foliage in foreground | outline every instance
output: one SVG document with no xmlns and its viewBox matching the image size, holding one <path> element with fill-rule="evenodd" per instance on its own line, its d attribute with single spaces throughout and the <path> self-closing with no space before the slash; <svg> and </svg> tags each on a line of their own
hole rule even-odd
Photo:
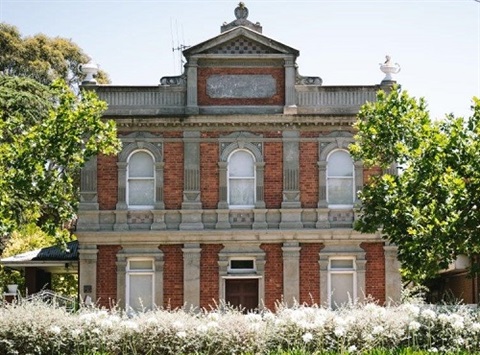
<svg viewBox="0 0 480 355">
<path fill-rule="evenodd" d="M 51 235 L 58 233 L 74 219 L 78 200 L 78 178 L 80 170 L 92 157 L 101 154 L 115 154 L 120 146 L 113 121 L 104 121 L 101 117 L 107 105 L 98 99 L 95 93 L 90 91 L 83 91 L 81 96 L 76 96 L 62 81 L 55 81 L 51 86 L 44 86 L 31 79 L 5 76 L 0 76 L 0 256 L 10 233 L 29 223 L 35 224 Z"/>
<path fill-rule="evenodd" d="M 413 354 L 422 351 L 446 353 L 469 353 L 480 352 L 480 316 L 477 310 L 466 306 L 432 307 L 407 303 L 397 306 L 381 307 L 372 303 L 345 307 L 335 311 L 319 307 L 298 306 L 293 308 L 279 307 L 275 313 L 265 310 L 258 313 L 243 314 L 230 308 L 220 307 L 211 311 L 167 310 L 158 310 L 131 315 L 118 310 L 108 311 L 103 309 L 83 308 L 77 313 L 69 313 L 63 309 L 34 302 L 0 307 L 0 347 L 5 355 L 14 354 L 151 354 L 332 354 L 336 353 L 399 354 Z"/>
<path fill-rule="evenodd" d="M 389 94 L 379 91 L 376 102 L 365 104 L 359 112 L 356 126 L 358 132 L 350 149 L 355 159 L 363 161 L 366 168 L 377 167 L 383 169 L 383 174 L 371 177 L 359 195 L 362 202 L 360 216 L 355 228 L 361 231 L 370 233 L 381 230 L 383 236 L 398 247 L 398 257 L 401 262 L 405 277 L 410 280 L 419 281 L 436 276 L 439 270 L 444 269 L 459 255 L 463 254 L 472 257 L 480 253 L 480 216 L 478 212 L 480 196 L 480 99 L 473 98 L 472 116 L 467 118 L 457 118 L 451 115 L 438 122 L 430 118 L 425 100 L 411 97 L 399 87 L 395 87 Z"/>
</svg>

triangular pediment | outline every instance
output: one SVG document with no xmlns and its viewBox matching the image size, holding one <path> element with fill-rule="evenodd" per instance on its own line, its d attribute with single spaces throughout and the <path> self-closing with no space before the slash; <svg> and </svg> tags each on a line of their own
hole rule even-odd
<svg viewBox="0 0 480 355">
<path fill-rule="evenodd" d="M 193 55 L 197 55 L 220 54 L 224 55 L 229 54 L 233 55 L 250 54 L 278 54 L 299 56 L 299 51 L 263 35 L 246 27 L 241 26 L 228 31 L 208 40 L 187 49 L 183 51 L 184 56 L 187 58 Z"/>
</svg>

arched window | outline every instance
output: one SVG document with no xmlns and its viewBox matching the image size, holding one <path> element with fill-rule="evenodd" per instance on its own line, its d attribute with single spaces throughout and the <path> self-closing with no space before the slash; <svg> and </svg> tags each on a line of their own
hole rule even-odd
<svg viewBox="0 0 480 355">
<path fill-rule="evenodd" d="M 329 205 L 337 205 L 352 206 L 354 202 L 354 168 L 353 161 L 349 153 L 344 150 L 336 150 L 329 155 L 327 161 L 327 200 Z"/>
<path fill-rule="evenodd" d="M 127 204 L 129 208 L 153 208 L 155 201 L 155 191 L 154 160 L 151 154 L 146 151 L 136 151 L 128 158 L 127 175 Z"/>
<path fill-rule="evenodd" d="M 250 208 L 254 206 L 255 202 L 255 188 L 256 184 L 255 179 L 255 161 L 253 155 L 249 152 L 245 150 L 235 150 L 230 156 L 228 160 L 228 202 L 230 207 L 239 208 L 246 207 Z"/>
</svg>

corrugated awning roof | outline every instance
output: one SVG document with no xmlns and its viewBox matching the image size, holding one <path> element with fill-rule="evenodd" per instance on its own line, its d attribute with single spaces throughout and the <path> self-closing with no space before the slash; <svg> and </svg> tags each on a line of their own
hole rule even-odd
<svg viewBox="0 0 480 355">
<path fill-rule="evenodd" d="M 66 250 L 59 246 L 53 246 L 35 250 L 20 254 L 15 255 L 10 257 L 1 259 L 0 263 L 7 263 L 11 265 L 13 263 L 23 263 L 31 261 L 74 261 L 78 261 L 78 241 L 71 241 L 66 244 Z"/>
</svg>

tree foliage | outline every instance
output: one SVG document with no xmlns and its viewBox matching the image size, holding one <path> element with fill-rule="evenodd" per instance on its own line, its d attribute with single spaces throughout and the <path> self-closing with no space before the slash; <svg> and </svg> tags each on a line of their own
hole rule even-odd
<svg viewBox="0 0 480 355">
<path fill-rule="evenodd" d="M 33 222 L 52 235 L 74 219 L 78 198 L 78 173 L 89 158 L 100 153 L 109 154 L 117 152 L 120 144 L 116 134 L 116 128 L 112 121 L 103 121 L 101 116 L 107 105 L 98 99 L 93 91 L 84 90 L 79 97 L 61 81 L 55 81 L 48 87 L 28 78 L 0 76 L 0 235 L 5 243 L 8 234 L 23 225 Z"/>
<path fill-rule="evenodd" d="M 0 74 L 12 76 L 19 76 L 32 78 L 40 83 L 48 85 L 52 83 L 55 79 L 63 79 L 71 87 L 77 87 L 86 76 L 78 71 L 78 65 L 88 63 L 91 59 L 79 46 L 69 39 L 58 37 L 51 38 L 43 34 L 37 34 L 33 36 L 23 37 L 15 26 L 4 23 L 0 23 Z M 97 76 L 98 83 L 109 83 L 108 75 L 105 72 L 100 71 Z"/>
<path fill-rule="evenodd" d="M 480 101 L 474 97 L 473 114 L 468 118 L 456 118 L 451 114 L 441 121 L 431 120 L 424 100 L 412 98 L 398 87 L 394 87 L 390 94 L 380 91 L 375 102 L 364 105 L 358 114 L 356 143 L 351 146 L 351 152 L 355 159 L 362 160 L 367 168 L 375 166 L 382 168 L 382 174 L 370 178 L 360 195 L 362 203 L 360 216 L 355 228 L 363 232 L 373 232 L 380 230 L 386 239 L 398 246 L 398 255 L 407 279 L 421 281 L 436 275 L 440 269 L 444 269 L 459 255 L 464 254 L 472 257 L 480 253 L 480 215 L 477 210 L 480 202 Z"/>
</svg>

